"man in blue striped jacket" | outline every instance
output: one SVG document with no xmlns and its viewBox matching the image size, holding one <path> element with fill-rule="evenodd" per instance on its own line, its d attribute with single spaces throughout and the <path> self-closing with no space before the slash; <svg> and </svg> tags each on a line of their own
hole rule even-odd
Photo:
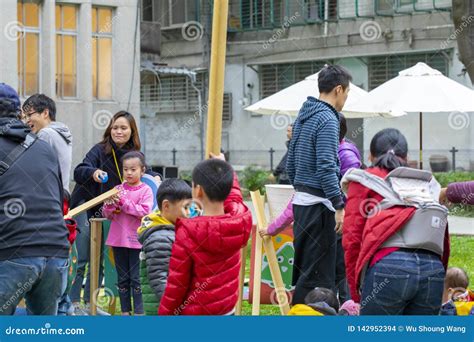
<svg viewBox="0 0 474 342">
<path fill-rule="evenodd" d="M 339 184 L 339 163 L 338 156 L 339 134 L 339 113 L 342 109 L 348 96 L 350 82 L 352 78 L 348 71 L 338 65 L 327 65 L 319 72 L 318 83 L 320 94 L 319 99 L 310 96 L 304 103 L 293 126 L 293 136 L 289 147 L 287 165 L 288 176 L 296 191 L 293 201 L 294 221 L 294 244 L 295 254 L 293 274 L 293 283 L 296 287 L 293 298 L 293 304 L 302 304 L 307 293 L 316 287 L 322 287 L 335 290 L 336 231 L 341 231 L 344 214 L 344 203 Z"/>
</svg>

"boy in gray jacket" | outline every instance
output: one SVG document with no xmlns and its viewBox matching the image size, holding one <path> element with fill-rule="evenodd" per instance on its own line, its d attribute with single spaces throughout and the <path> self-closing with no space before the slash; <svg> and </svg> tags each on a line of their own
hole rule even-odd
<svg viewBox="0 0 474 342">
<path fill-rule="evenodd" d="M 163 181 L 158 189 L 157 198 L 158 210 L 144 217 L 138 232 L 138 239 L 142 246 L 140 270 L 140 276 L 145 313 L 148 315 L 155 315 L 157 314 L 160 301 L 165 289 L 168 275 L 169 263 L 172 248 L 175 238 L 175 223 L 178 218 L 187 216 L 187 207 L 190 203 L 192 198 L 192 191 L 190 186 L 185 181 L 174 178 Z"/>
</svg>

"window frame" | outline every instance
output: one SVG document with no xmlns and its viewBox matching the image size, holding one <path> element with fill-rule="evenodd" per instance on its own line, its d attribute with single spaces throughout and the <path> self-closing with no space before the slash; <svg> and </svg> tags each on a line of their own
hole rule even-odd
<svg viewBox="0 0 474 342">
<path fill-rule="evenodd" d="M 64 81 L 60 82 L 62 89 L 58 92 L 59 89 L 56 89 L 56 95 L 58 99 L 67 100 L 78 100 L 78 58 L 78 40 L 79 18 L 79 6 L 74 4 L 64 3 L 55 3 L 55 10 L 58 5 L 60 8 L 61 21 L 60 24 L 60 30 L 56 29 L 56 38 L 61 35 L 61 39 L 65 36 L 71 36 L 76 37 L 75 42 L 76 47 L 75 54 L 75 96 L 64 96 Z M 72 7 L 75 9 L 76 15 L 75 14 L 76 22 L 76 29 L 75 31 L 63 29 L 63 14 L 62 10 L 63 6 Z M 62 50 L 61 55 L 62 59 L 61 64 L 62 69 L 61 72 L 62 77 L 65 77 L 63 72 L 64 68 L 64 55 Z M 56 73 L 59 77 L 59 74 L 57 68 L 57 60 L 56 62 Z M 64 49 L 63 41 L 60 48 Z M 56 87 L 59 87 L 58 83 Z M 54 41 L 57 43 L 57 40 Z M 56 49 L 58 48 L 56 45 Z"/>
<path fill-rule="evenodd" d="M 17 3 L 22 3 L 22 21 L 20 22 L 18 12 L 17 15 L 17 20 L 20 24 L 18 33 L 20 36 L 16 43 L 21 45 L 19 49 L 17 45 L 17 50 L 21 55 L 17 56 L 17 66 L 18 88 L 17 90 L 20 98 L 26 98 L 34 94 L 26 94 L 26 85 L 25 72 L 24 72 L 26 64 L 25 60 L 26 40 L 26 36 L 28 33 L 37 35 L 38 42 L 37 47 L 37 56 L 36 54 L 38 70 L 37 71 L 38 76 L 37 79 L 37 89 L 36 93 L 42 93 L 42 66 L 40 57 L 40 53 L 42 44 L 42 36 L 41 32 L 42 22 L 42 14 L 41 16 L 42 7 L 40 1 L 32 1 L 18 0 Z M 23 6 L 26 3 L 35 3 L 38 7 L 38 26 L 36 27 L 27 26 L 24 24 L 25 18 L 25 10 Z"/>
<path fill-rule="evenodd" d="M 92 13 L 95 8 L 96 10 L 96 22 L 98 31 L 92 30 L 91 39 L 91 48 L 95 43 L 94 39 L 98 42 L 102 38 L 111 39 L 111 45 L 110 68 L 111 72 L 110 85 L 110 98 L 99 98 L 99 71 L 98 56 L 100 55 L 99 44 L 97 43 L 97 46 L 96 52 L 97 56 L 96 70 L 96 86 L 92 79 L 92 88 L 93 90 L 92 95 L 93 101 L 100 102 L 114 102 L 114 95 L 115 91 L 114 82 L 114 68 L 113 57 L 115 36 L 114 31 L 114 22 L 115 12 L 116 8 L 108 6 L 92 5 Z M 99 9 L 107 9 L 111 11 L 111 25 L 110 32 L 104 32 L 100 30 L 99 23 Z M 97 96 L 94 96 L 94 85 L 96 88 L 96 92 Z M 92 15 L 91 17 L 91 26 L 92 24 Z"/>
</svg>

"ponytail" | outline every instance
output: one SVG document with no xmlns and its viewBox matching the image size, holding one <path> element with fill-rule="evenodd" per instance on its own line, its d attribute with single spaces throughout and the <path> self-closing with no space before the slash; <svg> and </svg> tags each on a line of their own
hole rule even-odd
<svg viewBox="0 0 474 342">
<path fill-rule="evenodd" d="M 407 166 L 408 145 L 406 139 L 400 131 L 392 128 L 388 128 L 377 133 L 372 140 L 370 146 L 370 152 L 374 159 L 373 166 L 385 169 L 391 171 L 402 166 Z"/>
</svg>

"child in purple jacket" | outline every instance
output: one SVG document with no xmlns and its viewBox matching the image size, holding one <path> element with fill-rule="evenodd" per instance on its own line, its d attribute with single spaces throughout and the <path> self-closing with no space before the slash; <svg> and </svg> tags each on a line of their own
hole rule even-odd
<svg viewBox="0 0 474 342">
<path fill-rule="evenodd" d="M 151 188 L 140 180 L 145 171 L 145 161 L 143 156 L 140 152 L 134 151 L 125 154 L 122 159 L 124 183 L 115 187 L 120 190 L 120 194 L 105 202 L 103 209 L 103 215 L 112 221 L 106 244 L 113 248 L 114 259 L 118 277 L 118 286 L 122 315 L 131 315 L 132 309 L 131 301 L 133 296 L 133 311 L 135 315 L 144 315 L 142 294 L 139 276 L 139 254 L 142 247 L 138 240 L 137 229 L 141 223 L 141 219 L 152 211 L 153 203 L 153 194 Z"/>
</svg>

